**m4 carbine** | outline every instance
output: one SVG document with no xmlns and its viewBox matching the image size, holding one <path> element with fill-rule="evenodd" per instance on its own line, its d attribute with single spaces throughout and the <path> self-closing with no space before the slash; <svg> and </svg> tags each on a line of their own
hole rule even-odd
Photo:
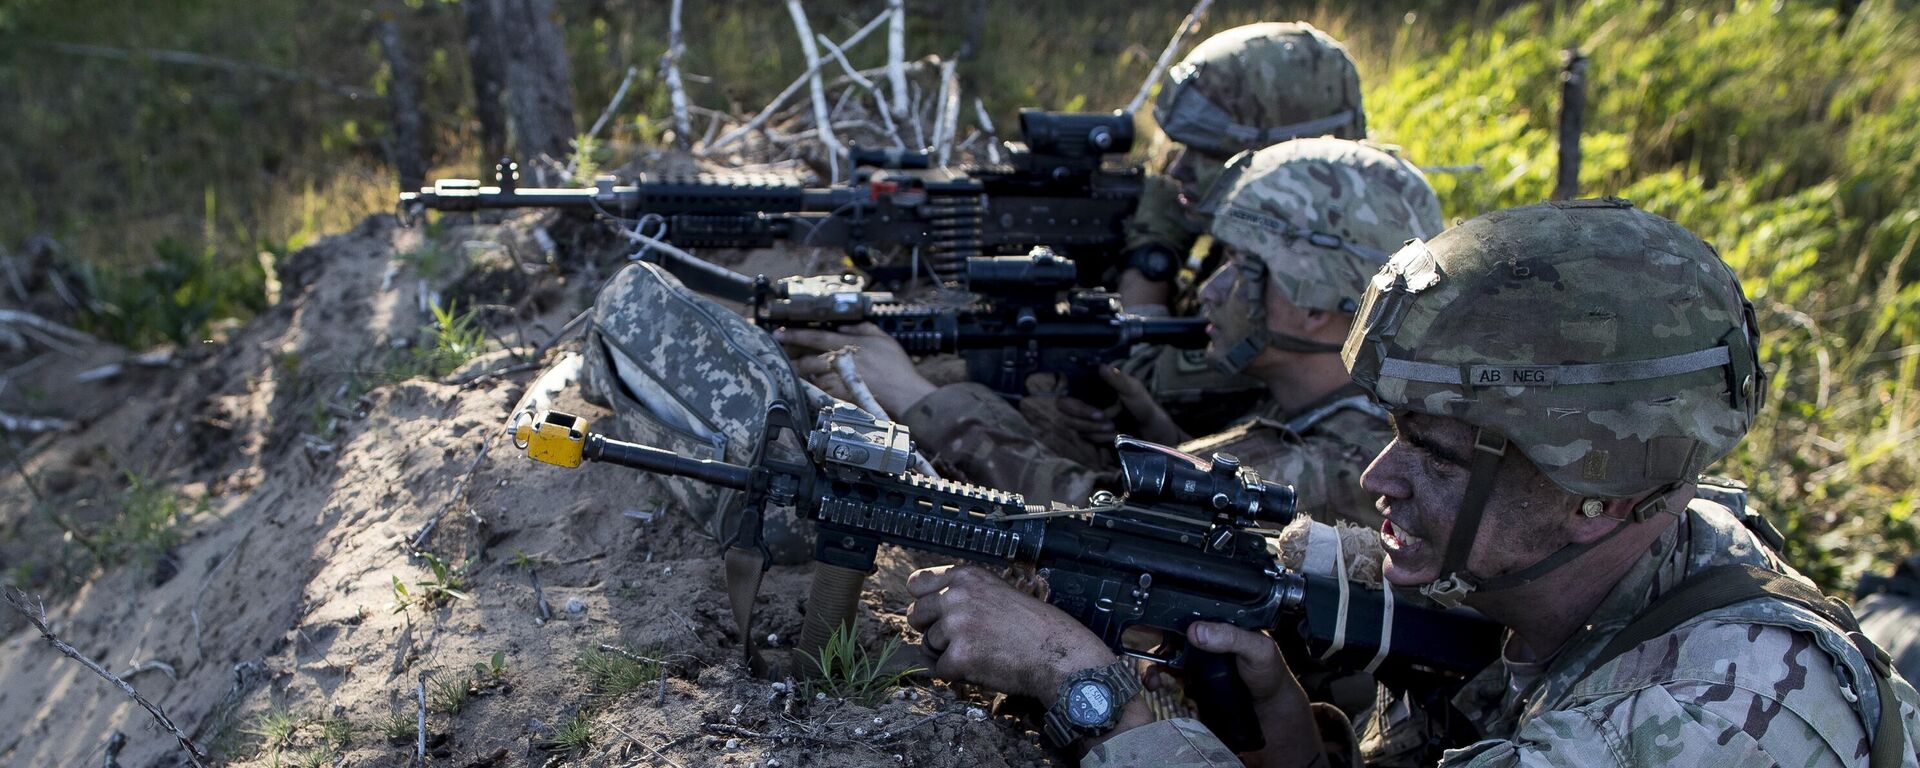
<svg viewBox="0 0 1920 768">
<path fill-rule="evenodd" d="M 1281 528 L 1294 516 L 1293 487 L 1264 481 L 1225 453 L 1204 459 L 1131 438 L 1116 438 L 1126 493 L 1097 493 L 1086 508 L 1045 510 L 1025 505 L 1020 495 L 909 472 L 912 444 L 908 430 L 842 403 L 821 411 L 813 430 L 803 429 L 783 402 L 768 411 L 766 432 L 749 466 L 697 459 L 592 433 L 580 417 L 550 411 L 514 425 L 515 443 L 536 460 L 572 468 L 591 460 L 745 490 L 747 504 L 728 558 L 731 582 L 735 552 L 760 548 L 759 527 L 767 505 L 788 506 L 817 526 L 815 580 L 799 648 L 815 654 L 835 628 L 852 620 L 863 582 L 882 543 L 994 566 L 1033 567 L 1047 585 L 1046 600 L 1091 630 L 1116 652 L 1187 670 L 1188 688 L 1203 720 L 1236 752 L 1260 748 L 1263 739 L 1231 657 L 1188 647 L 1183 632 L 1195 621 L 1225 622 L 1247 629 L 1297 631 L 1308 648 L 1335 664 L 1374 672 L 1385 682 L 1428 690 L 1475 673 L 1494 660 L 1500 628 L 1476 614 L 1413 606 L 1371 586 L 1286 570 L 1271 551 L 1263 531 Z M 1124 636 L 1134 627 L 1161 631 L 1164 644 L 1153 650 L 1129 647 Z M 781 434 L 797 439 L 798 450 L 782 447 Z M 743 644 L 753 636 L 742 617 Z"/>
<path fill-rule="evenodd" d="M 1136 343 L 1156 344 L 1195 350 L 1207 346 L 1206 319 L 1187 317 L 1149 317 L 1124 314 L 1116 294 L 1093 290 L 1074 290 L 1074 264 L 1042 247 L 1025 256 L 977 257 L 968 258 L 963 271 L 966 298 L 958 301 L 903 301 L 890 292 L 868 291 L 864 280 L 856 275 L 794 277 L 773 281 L 741 275 L 712 264 L 659 254 L 660 263 L 694 289 L 748 304 L 753 321 L 762 328 L 831 328 L 864 322 L 873 323 L 912 355 L 957 354 L 965 361 L 970 379 L 1013 399 L 1027 394 L 1027 377 L 1035 373 L 1060 374 L 1075 395 L 1096 403 L 1112 398 L 1103 387 L 1081 387 L 1095 382 L 1098 368 L 1125 358 Z"/>
<path fill-rule="evenodd" d="M 509 208 L 558 208 L 628 219 L 647 217 L 665 227 L 663 239 L 682 248 L 710 247 L 759 248 L 780 241 L 843 249 L 857 266 L 887 285 L 909 278 L 912 260 L 888 255 L 903 252 L 925 260 L 942 279 L 957 279 L 969 256 L 1023 252 L 1036 245 L 1050 245 L 1077 259 L 1096 262 L 1120 250 L 1123 225 L 1138 204 L 1142 183 L 1138 168 L 1108 169 L 1105 158 L 1129 151 L 1134 137 L 1131 115 L 1022 111 L 1019 117 L 1024 143 L 1008 143 L 1008 164 L 956 169 L 932 168 L 925 153 L 853 149 L 850 159 L 860 170 L 844 185 L 810 189 L 796 179 L 762 174 L 706 174 L 660 177 L 643 174 L 634 185 L 618 185 L 612 177 L 600 177 L 592 189 L 519 188 L 517 166 L 503 159 L 492 187 L 467 179 L 439 179 L 432 187 L 401 194 L 401 218 L 408 221 L 423 210 L 462 211 Z M 1094 263 L 1081 267 L 1089 282 L 1095 282 L 1106 264 Z"/>
</svg>

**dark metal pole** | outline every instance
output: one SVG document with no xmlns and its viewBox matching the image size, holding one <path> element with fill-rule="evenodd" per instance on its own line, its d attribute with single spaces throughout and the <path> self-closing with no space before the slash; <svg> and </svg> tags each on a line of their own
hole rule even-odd
<svg viewBox="0 0 1920 768">
<path fill-rule="evenodd" d="M 1559 160 L 1556 186 L 1553 195 L 1554 200 L 1569 200 L 1578 196 L 1581 158 L 1580 139 L 1583 127 L 1586 102 L 1585 96 L 1586 74 L 1588 59 L 1576 49 L 1568 49 L 1562 52 L 1563 66 L 1560 77 L 1562 87 L 1559 123 Z"/>
</svg>

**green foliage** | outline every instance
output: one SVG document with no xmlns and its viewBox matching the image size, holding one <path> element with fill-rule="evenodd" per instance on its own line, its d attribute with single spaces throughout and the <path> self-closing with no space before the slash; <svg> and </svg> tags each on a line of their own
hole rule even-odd
<svg viewBox="0 0 1920 768">
<path fill-rule="evenodd" d="M 303 723 L 302 718 L 283 708 L 274 708 L 258 715 L 243 728 L 242 732 L 259 740 L 259 749 L 271 753 L 276 753 L 282 748 L 290 744 L 295 734 Z"/>
<path fill-rule="evenodd" d="M 298 715 L 285 708 L 274 708 L 256 716 L 242 728 L 241 733 L 254 737 L 258 756 L 267 758 L 272 766 L 288 766 L 292 768 L 315 768 L 335 764 L 351 742 L 355 732 L 354 726 L 344 718 L 323 718 Z"/>
<path fill-rule="evenodd" d="M 923 670 L 917 667 L 889 673 L 885 668 L 898 649 L 898 640 L 891 637 L 876 656 L 857 643 L 851 624 L 844 624 L 834 630 L 818 654 L 806 656 L 814 665 L 816 674 L 806 684 L 809 693 L 825 693 L 830 697 L 847 699 L 871 705 L 883 699 L 893 690 L 900 687 L 905 678 Z"/>
<path fill-rule="evenodd" d="M 659 664 L 639 661 L 622 654 L 593 648 L 584 650 L 574 663 L 575 669 L 587 678 L 590 688 L 600 697 L 614 697 L 630 692 L 658 679 L 663 672 Z"/>
<path fill-rule="evenodd" d="M 427 704 L 430 711 L 442 713 L 452 716 L 462 711 L 470 702 L 474 693 L 472 681 L 464 675 L 442 674 L 436 673 L 427 679 Z"/>
<path fill-rule="evenodd" d="M 1920 546 L 1912 516 L 1920 473 L 1913 345 L 1920 337 L 1914 244 L 1920 237 L 1920 127 L 1920 7 L 1867 1 L 1848 19 L 1823 2 L 1715 3 L 1666 15 L 1655 5 L 1618 0 L 1592 0 L 1553 14 L 1528 4 L 1413 47 L 1446 44 L 1387 69 L 1368 68 L 1370 125 L 1422 165 L 1480 163 L 1482 173 L 1432 177 L 1450 217 L 1540 200 L 1549 193 L 1556 165 L 1557 51 L 1575 44 L 1590 56 L 1588 129 L 1583 141 L 1582 189 L 1588 194 L 1620 194 L 1701 234 L 1740 272 L 1763 329 L 1761 357 L 1772 373 L 1767 404 L 1748 440 L 1715 470 L 1749 481 L 1759 504 L 1787 535 L 1790 560 L 1831 590 L 1844 590 L 1860 572 Z"/>
<path fill-rule="evenodd" d="M 506 657 L 504 651 L 495 651 L 486 663 L 478 662 L 474 664 L 475 675 L 477 680 L 484 684 L 496 682 L 504 678 L 506 671 Z"/>
<path fill-rule="evenodd" d="M 431 308 L 435 321 L 422 329 L 422 343 L 396 353 L 386 372 L 394 381 L 419 377 L 436 378 L 444 377 L 484 351 L 486 343 L 485 330 L 478 323 L 471 312 L 459 313 L 454 305 L 443 308 L 436 304 Z"/>
<path fill-rule="evenodd" d="M 581 752 L 593 743 L 595 736 L 593 724 L 585 712 L 580 712 L 572 715 L 558 725 L 554 733 L 553 744 L 560 749 L 570 752 Z"/>
<path fill-rule="evenodd" d="M 154 245 L 155 261 L 136 267 L 86 265 L 79 271 L 88 298 L 79 325 L 106 338 L 138 349 L 165 341 L 184 346 L 200 343 L 213 321 L 248 317 L 266 307 L 267 259 L 221 258 L 212 247 L 194 248 L 179 240 L 165 239 Z"/>
<path fill-rule="evenodd" d="M 415 740 L 418 734 L 418 711 L 396 706 L 390 708 L 387 715 L 379 721 L 378 728 L 382 738 L 391 743 L 405 743 Z"/>
</svg>

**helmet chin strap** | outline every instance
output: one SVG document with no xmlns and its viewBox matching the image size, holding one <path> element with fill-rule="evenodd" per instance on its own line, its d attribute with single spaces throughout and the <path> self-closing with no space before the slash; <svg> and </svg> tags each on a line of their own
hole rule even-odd
<svg viewBox="0 0 1920 768">
<path fill-rule="evenodd" d="M 1467 492 L 1459 500 L 1459 518 L 1453 521 L 1453 531 L 1446 548 L 1446 559 L 1440 563 L 1440 578 L 1420 589 L 1424 596 L 1451 609 L 1471 593 L 1490 593 L 1526 586 L 1617 536 L 1636 522 L 1643 522 L 1660 513 L 1673 513 L 1667 506 L 1667 496 L 1679 484 L 1671 484 L 1646 496 L 1620 524 L 1596 540 L 1564 545 L 1537 563 L 1490 578 L 1482 578 L 1467 569 L 1467 557 L 1473 554 L 1473 541 L 1480 536 L 1480 522 L 1486 518 L 1486 502 L 1494 493 L 1494 474 L 1500 473 L 1500 459 L 1507 454 L 1507 437 L 1485 428 L 1476 428 L 1473 438 L 1473 463 L 1467 475 Z"/>
<path fill-rule="evenodd" d="M 1216 366 L 1226 374 L 1241 374 L 1258 354 L 1268 348 L 1273 348 L 1292 352 L 1314 354 L 1333 354 L 1341 352 L 1342 344 L 1315 341 L 1269 329 L 1263 328 L 1242 339 L 1227 350 L 1221 365 Z"/>
<path fill-rule="evenodd" d="M 1467 562 L 1484 517 L 1487 502 L 1491 496 L 1500 461 L 1506 454 L 1509 444 L 1505 436 L 1480 427 L 1476 432 L 1468 482 L 1444 557 L 1441 577 L 1421 588 L 1421 593 L 1447 607 L 1455 607 L 1467 595 L 1493 593 L 1524 586 L 1556 570 L 1628 529 L 1633 524 L 1649 519 L 1656 513 L 1669 512 L 1665 499 L 1677 484 L 1664 487 L 1636 505 L 1628 517 L 1599 538 L 1583 543 L 1569 543 L 1532 565 L 1496 577 L 1479 577 L 1469 571 Z"/>
</svg>

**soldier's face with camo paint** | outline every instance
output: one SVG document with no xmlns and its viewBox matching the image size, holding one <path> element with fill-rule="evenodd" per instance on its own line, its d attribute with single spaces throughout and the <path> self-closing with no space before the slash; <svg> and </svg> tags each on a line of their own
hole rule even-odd
<svg viewBox="0 0 1920 768">
<path fill-rule="evenodd" d="M 1385 573 L 1390 582 L 1403 586 L 1420 586 L 1442 578 L 1445 552 L 1466 491 L 1474 429 L 1460 420 L 1402 412 L 1393 418 L 1395 438 L 1363 473 L 1362 488 L 1380 497 L 1377 506 L 1385 518 L 1381 532 L 1387 557 Z M 1482 577 L 1494 577 L 1532 565 L 1569 543 L 1580 499 L 1557 488 L 1515 450 L 1503 460 L 1468 562 L 1468 571 Z"/>
<path fill-rule="evenodd" d="M 1226 160 L 1194 149 L 1182 147 L 1174 155 L 1166 170 L 1167 177 L 1177 183 L 1180 190 L 1178 200 L 1184 213 L 1195 222 L 1204 223 L 1205 218 L 1197 209 L 1213 185 L 1221 176 Z"/>
</svg>

